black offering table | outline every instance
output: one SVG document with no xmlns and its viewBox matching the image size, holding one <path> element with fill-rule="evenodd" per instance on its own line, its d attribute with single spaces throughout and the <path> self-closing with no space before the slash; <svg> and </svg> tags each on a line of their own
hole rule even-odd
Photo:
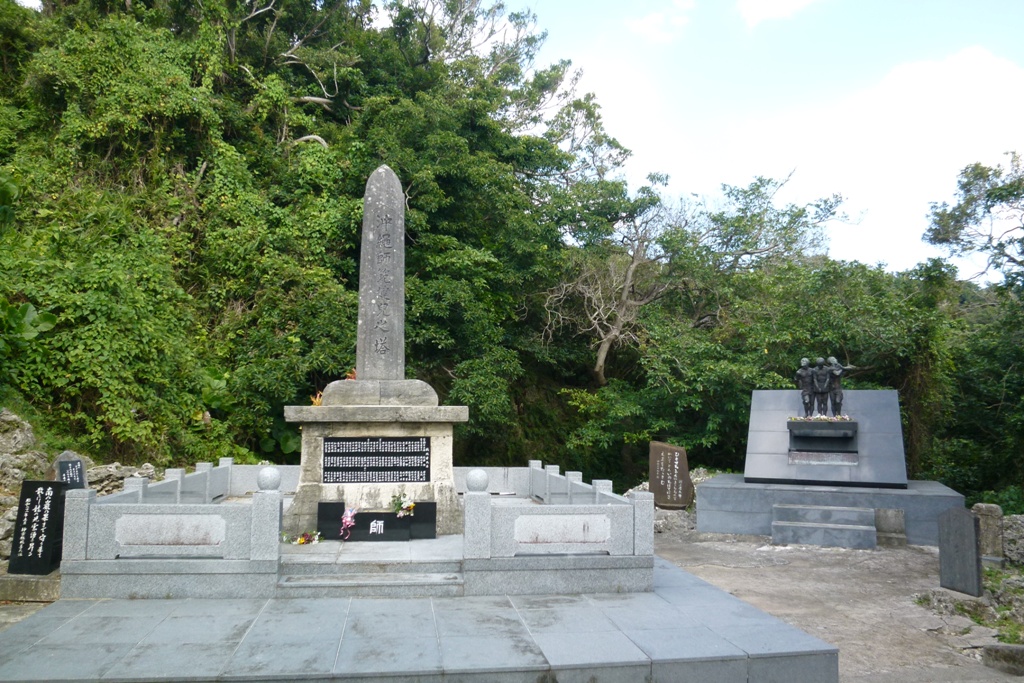
<svg viewBox="0 0 1024 683">
<path fill-rule="evenodd" d="M 56 481 L 26 481 L 22 484 L 8 570 L 9 574 L 47 575 L 59 567 L 62 554 L 64 511 L 64 496 L 68 484 Z"/>
<path fill-rule="evenodd" d="M 436 539 L 436 523 L 437 507 L 436 502 L 415 502 L 414 515 L 399 517 L 393 511 L 373 511 L 357 512 L 355 516 L 355 526 L 349 529 L 350 534 L 346 541 L 407 541 L 413 539 Z M 346 509 L 344 502 L 319 502 L 318 508 L 317 530 L 324 540 L 341 540 L 341 521 Z"/>
</svg>

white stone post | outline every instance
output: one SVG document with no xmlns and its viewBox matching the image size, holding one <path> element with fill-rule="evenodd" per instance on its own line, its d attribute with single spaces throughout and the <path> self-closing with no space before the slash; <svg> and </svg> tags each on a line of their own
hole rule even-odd
<svg viewBox="0 0 1024 683">
<path fill-rule="evenodd" d="M 484 470 L 474 469 L 469 472 L 466 479 L 467 491 L 464 495 L 464 559 L 487 559 L 491 557 L 491 494 L 487 491 L 488 481 L 488 475 Z"/>
<path fill-rule="evenodd" d="M 203 494 L 203 502 L 208 503 L 212 501 L 212 497 L 210 494 L 210 472 L 213 468 L 212 463 L 206 462 L 200 462 L 195 464 L 195 474 L 203 477 L 203 484 L 202 488 Z"/>
<path fill-rule="evenodd" d="M 135 493 L 137 503 L 144 503 L 146 495 L 149 479 L 145 477 L 127 477 L 124 481 L 123 491 Z"/>
<path fill-rule="evenodd" d="M 554 487 L 553 484 L 553 479 L 559 475 L 559 465 L 548 465 L 544 468 L 546 473 L 545 482 L 545 488 L 544 503 L 550 503 Z"/>
<path fill-rule="evenodd" d="M 181 485 L 185 475 L 185 470 L 181 468 L 169 468 L 165 470 L 164 479 L 166 481 L 176 481 L 174 502 L 177 504 L 181 502 Z"/>
<path fill-rule="evenodd" d="M 251 516 L 251 537 L 250 558 L 254 561 L 271 561 L 276 564 L 279 559 L 282 510 L 282 496 L 279 490 L 281 475 L 276 467 L 265 467 L 259 473 L 257 479 L 258 491 L 253 492 Z"/>
<path fill-rule="evenodd" d="M 223 457 L 219 459 L 218 467 L 224 467 L 228 468 L 228 474 L 226 490 L 227 492 L 225 497 L 230 496 L 232 488 L 231 486 L 232 482 L 233 466 L 233 458 L 229 457 Z"/>
<path fill-rule="evenodd" d="M 541 460 L 529 460 L 528 464 L 529 496 L 533 498 L 538 497 L 543 493 L 537 490 L 534 477 L 534 470 L 543 470 L 543 464 Z"/>
<path fill-rule="evenodd" d="M 568 503 L 573 504 L 573 494 L 574 484 L 582 483 L 582 472 L 572 471 L 564 473 L 567 481 L 567 487 Z"/>
<path fill-rule="evenodd" d="M 601 493 L 613 493 L 613 482 L 610 480 L 593 480 L 592 484 L 594 492 L 594 503 L 596 504 L 601 502 Z"/>
<path fill-rule="evenodd" d="M 69 489 L 65 495 L 65 503 L 62 560 L 85 560 L 87 556 L 88 530 L 91 505 L 96 499 L 96 491 L 92 489 Z"/>
<path fill-rule="evenodd" d="M 644 555 L 653 555 L 654 515 L 654 493 L 638 491 L 630 494 L 633 503 L 634 517 L 633 522 L 634 532 L 633 555 L 639 556 Z"/>
</svg>

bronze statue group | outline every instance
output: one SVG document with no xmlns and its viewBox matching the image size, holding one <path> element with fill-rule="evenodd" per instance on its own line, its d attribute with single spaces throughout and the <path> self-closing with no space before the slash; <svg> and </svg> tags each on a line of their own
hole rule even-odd
<svg viewBox="0 0 1024 683">
<path fill-rule="evenodd" d="M 841 383 L 842 374 L 855 366 L 842 366 L 834 356 L 826 359 L 819 357 L 812 369 L 808 358 L 802 358 L 795 377 L 796 384 L 800 391 L 806 418 L 812 417 L 815 412 L 822 416 L 828 416 L 830 401 L 832 415 L 837 417 L 842 415 L 843 393 Z"/>
</svg>

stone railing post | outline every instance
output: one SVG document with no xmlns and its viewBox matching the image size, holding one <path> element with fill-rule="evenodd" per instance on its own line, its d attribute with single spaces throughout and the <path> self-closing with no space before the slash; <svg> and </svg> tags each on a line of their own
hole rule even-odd
<svg viewBox="0 0 1024 683">
<path fill-rule="evenodd" d="M 87 556 L 88 531 L 91 507 L 97 496 L 97 492 L 92 489 L 70 489 L 65 494 L 65 503 L 62 560 L 85 560 Z"/>
<path fill-rule="evenodd" d="M 529 488 L 528 493 L 530 497 L 537 497 L 543 492 L 536 490 L 535 486 L 534 475 L 533 477 L 534 470 L 543 470 L 543 464 L 541 460 L 528 460 L 528 470 Z"/>
<path fill-rule="evenodd" d="M 568 503 L 573 504 L 573 492 L 574 484 L 582 483 L 582 472 L 570 471 L 565 473 L 567 483 L 566 490 L 567 488 Z"/>
<path fill-rule="evenodd" d="M 226 491 L 226 497 L 231 495 L 231 483 L 233 471 L 232 469 L 233 463 L 233 458 L 229 457 L 221 457 L 218 462 L 218 467 L 224 467 L 228 468 L 228 473 Z"/>
<path fill-rule="evenodd" d="M 554 478 L 559 476 L 559 465 L 548 465 L 544 468 L 546 473 L 545 482 L 545 492 L 544 499 L 545 503 L 549 503 L 551 494 L 554 492 Z"/>
<path fill-rule="evenodd" d="M 199 462 L 195 464 L 195 475 L 201 475 L 203 478 L 203 484 L 202 488 L 203 494 L 203 503 L 209 503 L 212 499 L 210 492 L 210 472 L 213 468 L 212 463 L 206 462 Z"/>
<path fill-rule="evenodd" d="M 281 478 L 280 471 L 275 467 L 265 467 L 259 473 L 257 479 L 258 490 L 253 493 L 252 502 L 250 559 L 254 561 L 273 562 L 275 569 L 280 553 L 282 509 L 282 496 L 279 489 Z"/>
<path fill-rule="evenodd" d="M 593 480 L 592 484 L 594 495 L 594 503 L 600 503 L 601 493 L 613 493 L 613 482 L 610 480 Z"/>
<path fill-rule="evenodd" d="M 637 491 L 630 494 L 632 501 L 634 513 L 633 517 L 634 549 L 633 554 L 637 556 L 646 555 L 653 555 L 654 519 L 654 494 L 650 492 Z"/>
<path fill-rule="evenodd" d="M 135 493 L 137 503 L 141 503 L 145 502 L 146 492 L 149 481 L 148 477 L 127 477 L 124 481 L 123 491 L 128 492 Z"/>
<path fill-rule="evenodd" d="M 181 468 L 169 468 L 165 470 L 164 479 L 166 481 L 176 481 L 177 483 L 175 489 L 175 503 L 181 503 L 181 487 L 185 474 L 185 470 Z"/>
<path fill-rule="evenodd" d="M 486 472 L 480 469 L 474 469 L 467 473 L 466 483 L 467 491 L 464 495 L 464 558 L 469 559 L 490 559 L 492 546 L 491 535 L 491 494 L 487 491 L 488 481 L 488 476 Z"/>
</svg>

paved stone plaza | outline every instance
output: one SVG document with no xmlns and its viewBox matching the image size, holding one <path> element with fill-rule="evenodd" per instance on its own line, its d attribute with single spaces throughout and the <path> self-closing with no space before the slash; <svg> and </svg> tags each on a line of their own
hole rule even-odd
<svg viewBox="0 0 1024 683">
<path fill-rule="evenodd" d="M 659 558 L 655 568 L 655 590 L 651 593 L 389 599 L 385 598 L 118 600 L 60 600 L 0 633 L 0 681 L 248 681 L 252 680 L 439 681 L 597 681 L 694 681 L 736 683 L 779 681 L 838 682 L 838 649 L 758 610 Z"/>
</svg>

